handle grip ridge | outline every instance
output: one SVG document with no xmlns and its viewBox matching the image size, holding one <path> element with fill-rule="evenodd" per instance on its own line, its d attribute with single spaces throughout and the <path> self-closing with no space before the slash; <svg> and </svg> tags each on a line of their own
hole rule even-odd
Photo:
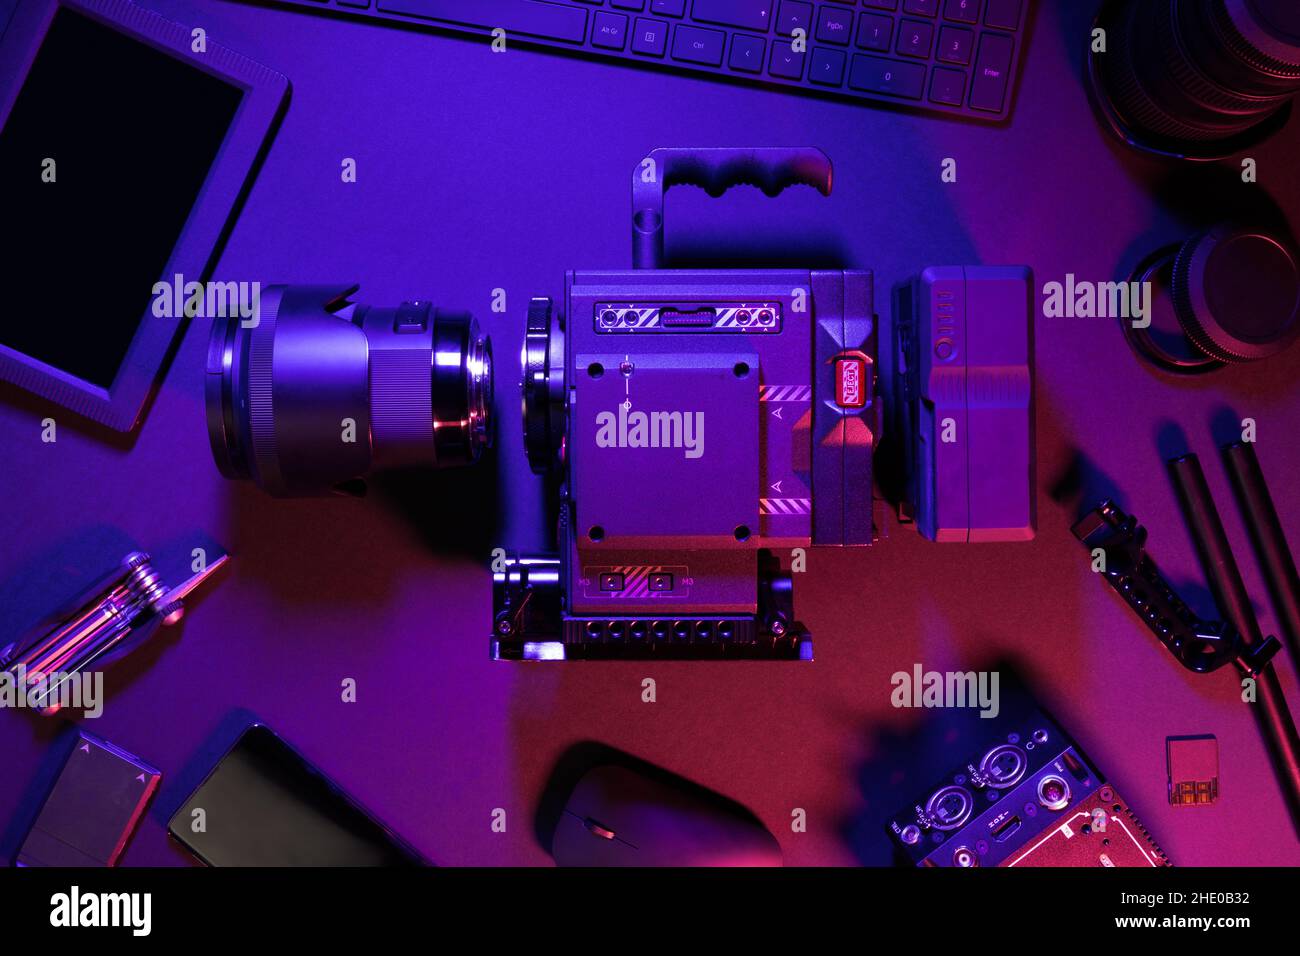
<svg viewBox="0 0 1300 956">
<path fill-rule="evenodd" d="M 715 199 L 737 185 L 751 185 L 773 198 L 792 185 L 808 185 L 829 196 L 832 186 L 832 166 L 824 151 L 811 147 L 775 147 L 771 148 L 661 148 L 653 150 L 634 169 L 632 179 L 632 198 L 633 267 L 640 269 L 662 268 L 664 240 L 663 195 L 675 185 L 692 185 L 703 189 Z"/>
</svg>

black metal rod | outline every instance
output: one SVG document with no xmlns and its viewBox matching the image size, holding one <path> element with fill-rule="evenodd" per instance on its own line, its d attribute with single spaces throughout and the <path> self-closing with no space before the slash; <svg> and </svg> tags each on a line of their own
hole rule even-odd
<svg viewBox="0 0 1300 956">
<path fill-rule="evenodd" d="M 1224 447 L 1222 454 L 1259 563 L 1262 569 L 1285 645 L 1293 667 L 1300 677 L 1300 579 L 1252 443 L 1235 442 Z"/>
<path fill-rule="evenodd" d="M 1248 646 L 1261 642 L 1262 635 L 1198 459 L 1195 455 L 1189 454 L 1169 461 L 1169 469 L 1184 517 L 1219 610 L 1238 629 Z M 1275 670 L 1270 663 L 1260 673 L 1256 681 L 1256 699 L 1252 707 L 1296 830 L 1300 836 L 1300 741 Z"/>
</svg>

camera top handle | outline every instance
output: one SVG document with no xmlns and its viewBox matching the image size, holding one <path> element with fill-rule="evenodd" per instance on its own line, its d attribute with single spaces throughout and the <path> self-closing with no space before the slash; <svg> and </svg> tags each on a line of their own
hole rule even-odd
<svg viewBox="0 0 1300 956">
<path fill-rule="evenodd" d="M 733 186 L 745 184 L 759 188 L 768 196 L 775 197 L 790 185 L 809 185 L 828 197 L 832 186 L 832 167 L 829 158 L 819 149 L 809 148 L 657 148 L 637 164 L 632 176 L 632 221 L 633 267 L 637 269 L 664 269 L 664 193 L 676 184 L 701 186 L 711 197 L 719 197 Z"/>
</svg>

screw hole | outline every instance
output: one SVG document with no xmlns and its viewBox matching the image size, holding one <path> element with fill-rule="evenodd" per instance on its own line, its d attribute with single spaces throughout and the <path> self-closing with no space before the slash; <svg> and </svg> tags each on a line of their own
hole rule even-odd
<svg viewBox="0 0 1300 956">
<path fill-rule="evenodd" d="M 605 529 L 601 526 L 595 525 L 590 527 L 588 534 L 589 539 L 594 542 L 600 542 L 605 536 Z"/>
<path fill-rule="evenodd" d="M 733 371 L 736 377 L 739 378 L 744 378 L 749 374 L 750 368 L 746 362 L 739 362 L 735 364 Z"/>
<path fill-rule="evenodd" d="M 750 536 L 751 532 L 748 526 L 740 525 L 735 528 L 734 535 L 737 541 L 746 541 Z"/>
<path fill-rule="evenodd" d="M 603 365 L 598 362 L 594 362 L 589 365 L 587 370 L 590 377 L 594 379 L 599 378 L 603 375 L 605 370 Z"/>
</svg>

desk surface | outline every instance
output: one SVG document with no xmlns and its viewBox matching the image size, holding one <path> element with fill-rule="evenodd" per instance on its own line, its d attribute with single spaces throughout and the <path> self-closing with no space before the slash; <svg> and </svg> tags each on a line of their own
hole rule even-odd
<svg viewBox="0 0 1300 956">
<path fill-rule="evenodd" d="M 543 546 L 542 490 L 525 465 L 512 372 L 528 296 L 560 293 L 566 268 L 614 268 L 628 263 L 628 173 L 656 145 L 818 145 L 836 164 L 832 197 L 796 189 L 773 201 L 743 189 L 714 202 L 689 189 L 669 197 L 669 253 L 688 258 L 718 247 L 760 257 L 778 250 L 874 270 L 881 291 L 932 263 L 1025 263 L 1044 281 L 1121 278 L 1142 255 L 1262 192 L 1300 217 L 1295 157 L 1300 123 L 1256 151 L 1260 183 L 1243 187 L 1234 164 L 1182 169 L 1136 157 L 1109 142 L 1093 120 L 1080 78 L 1089 4 L 1040 3 L 1011 125 L 989 128 L 518 49 L 496 56 L 480 41 L 233 2 L 141 0 L 290 77 L 291 105 L 220 259 L 216 279 L 361 283 L 364 300 L 385 305 L 416 295 L 475 312 L 492 336 L 498 360 L 498 452 L 487 466 L 359 500 L 276 501 L 219 477 L 208 450 L 203 407 L 204 322 L 188 328 L 141 430 L 124 442 L 11 390 L 0 395 L 0 637 L 23 628 L 133 545 L 162 550 L 206 532 L 235 554 L 227 578 L 197 602 L 181 628 L 108 673 L 105 715 L 85 726 L 164 770 L 163 795 L 123 859 L 134 866 L 185 863 L 165 834 L 165 810 L 180 803 L 245 713 L 260 716 L 432 859 L 445 865 L 548 864 L 531 819 L 554 761 L 575 742 L 594 740 L 631 752 L 742 801 L 776 833 L 790 865 L 888 863 L 881 822 L 933 780 L 901 762 L 943 744 L 926 713 L 890 707 L 890 674 L 902 669 L 967 670 L 1012 658 L 1179 864 L 1300 864 L 1300 852 L 1250 713 L 1228 674 L 1202 678 L 1181 670 L 1095 578 L 1069 531 L 1078 504 L 1050 493 L 1073 475 L 1092 497 L 1112 492 L 1152 530 L 1154 552 L 1174 582 L 1202 581 L 1161 462 L 1185 447 L 1201 453 L 1266 628 L 1275 625 L 1217 458 L 1212 430 L 1250 415 L 1259 422 L 1259 453 L 1291 540 L 1297 543 L 1300 395 L 1293 386 L 1299 353 L 1192 382 L 1171 381 L 1138 364 L 1112 322 L 1037 318 L 1039 537 L 1026 545 L 935 546 L 900 528 L 867 552 L 814 552 L 797 589 L 797 611 L 818 641 L 815 663 L 711 665 L 684 663 L 517 666 L 487 660 L 491 548 Z M 0 829 L 32 800 L 33 783 L 61 722 L 0 712 Z M 1221 798 L 1212 809 L 1174 810 L 1165 803 L 1165 736 L 1207 733 L 1219 737 Z M 60 423 L 57 443 L 42 443 L 39 422 L 49 413 Z M 939 181 L 943 158 L 958 159 L 957 183 Z M 641 703 L 640 681 L 657 679 L 658 702 Z M 357 680 L 358 701 L 340 702 L 342 679 Z M 807 833 L 790 832 L 793 809 L 807 811 Z M 494 289 L 506 289 L 509 312 L 490 311 Z M 356 159 L 357 182 L 341 182 L 340 162 Z M 507 810 L 506 833 L 491 830 L 494 809 Z M 1292 701 L 1300 700 L 1289 664 L 1282 677 Z"/>
</svg>

